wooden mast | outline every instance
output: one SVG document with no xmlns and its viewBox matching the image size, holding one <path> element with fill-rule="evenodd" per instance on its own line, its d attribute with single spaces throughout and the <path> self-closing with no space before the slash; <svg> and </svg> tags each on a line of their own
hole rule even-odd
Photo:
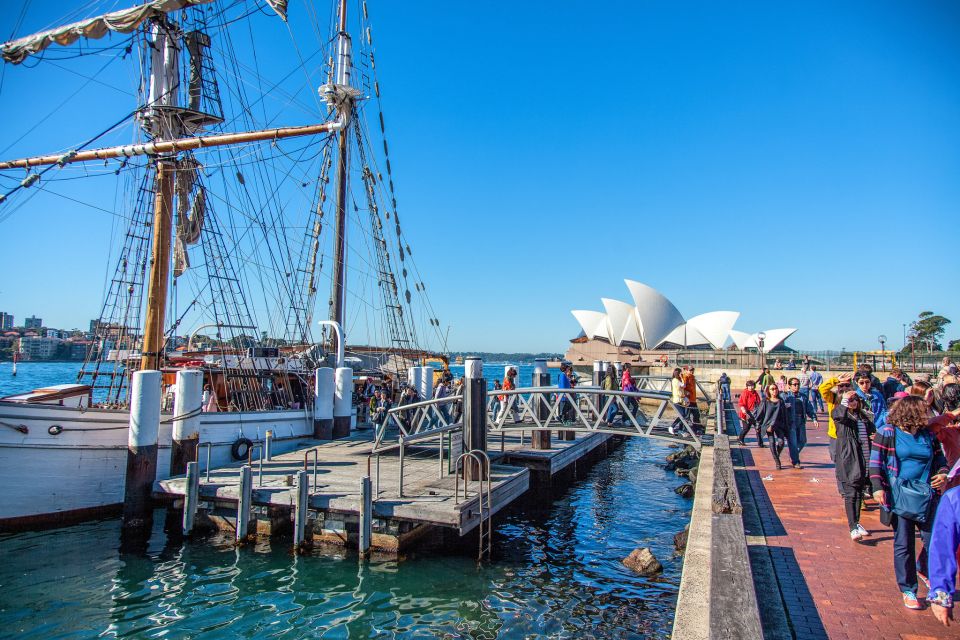
<svg viewBox="0 0 960 640">
<path fill-rule="evenodd" d="M 338 117 L 345 125 L 338 132 L 338 147 L 336 208 L 333 282 L 331 295 L 332 303 L 330 318 L 344 328 L 345 312 L 345 301 L 347 210 L 347 189 L 349 174 L 348 122 L 351 112 L 352 98 L 348 92 L 343 92 L 338 95 Z M 338 89 L 349 85 L 350 71 L 350 41 L 346 29 L 347 6 L 345 0 L 340 0 L 339 11 L 337 64 L 336 82 Z M 331 352 L 337 352 L 337 337 L 335 333 L 330 338 Z"/>
<path fill-rule="evenodd" d="M 172 224 L 172 202 L 174 190 L 175 163 L 168 159 L 161 159 L 156 162 L 155 193 L 152 247 L 149 282 L 140 370 L 159 370 L 162 364 L 164 333 L 170 264 Z"/>
</svg>

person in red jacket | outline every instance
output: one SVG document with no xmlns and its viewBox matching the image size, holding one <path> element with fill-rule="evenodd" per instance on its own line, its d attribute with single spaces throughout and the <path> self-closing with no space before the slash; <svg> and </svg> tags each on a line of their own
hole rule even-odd
<svg viewBox="0 0 960 640">
<path fill-rule="evenodd" d="M 741 423 L 741 429 L 737 439 L 741 445 L 745 445 L 745 439 L 751 428 L 756 428 L 757 432 L 757 447 L 763 447 L 763 441 L 760 427 L 755 418 L 754 412 L 761 401 L 760 397 L 755 388 L 755 382 L 749 379 L 746 384 L 746 388 L 740 395 L 738 403 L 738 413 Z"/>
</svg>

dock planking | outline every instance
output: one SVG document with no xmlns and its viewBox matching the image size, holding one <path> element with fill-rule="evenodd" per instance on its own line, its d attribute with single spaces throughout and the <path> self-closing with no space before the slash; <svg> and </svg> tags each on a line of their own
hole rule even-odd
<svg viewBox="0 0 960 640">
<path fill-rule="evenodd" d="M 380 520 L 450 528 L 463 535 L 475 530 L 481 521 L 477 482 L 469 482 L 467 498 L 463 498 L 463 482 L 448 471 L 449 461 L 445 456 L 441 467 L 437 444 L 407 445 L 404 458 L 403 498 L 398 493 L 400 462 L 396 451 L 378 456 L 373 455 L 373 431 L 360 430 L 343 439 L 319 441 L 305 438 L 293 451 L 273 456 L 268 462 L 252 461 L 253 488 L 252 503 L 258 507 L 293 512 L 297 493 L 294 480 L 298 471 L 307 470 L 309 481 L 308 507 L 313 513 L 359 515 L 361 504 L 361 479 L 369 473 L 373 482 L 373 517 Z M 573 441 L 555 441 L 550 450 L 531 450 L 530 434 L 509 433 L 504 436 L 501 450 L 500 435 L 491 434 L 488 446 L 491 459 L 491 513 L 496 514 L 527 492 L 531 485 L 531 473 L 541 473 L 550 477 L 592 453 L 614 436 L 607 434 L 578 434 Z M 205 470 L 200 473 L 199 501 L 208 505 L 238 502 L 242 461 L 210 470 L 208 482 Z M 158 499 L 179 500 L 185 495 L 187 482 L 184 475 L 155 482 L 154 494 Z M 461 487 L 457 500 L 457 482 Z"/>
</svg>

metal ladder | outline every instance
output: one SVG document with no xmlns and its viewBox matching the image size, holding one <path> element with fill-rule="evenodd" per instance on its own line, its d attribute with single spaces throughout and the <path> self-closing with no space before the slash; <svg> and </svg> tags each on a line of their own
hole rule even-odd
<svg viewBox="0 0 960 640">
<path fill-rule="evenodd" d="M 485 471 L 479 480 L 478 498 L 479 512 L 479 537 L 478 562 L 482 562 L 485 556 L 488 560 L 491 554 L 492 538 L 491 485 L 490 460 L 487 454 L 481 450 L 475 449 L 464 453 L 458 457 L 455 468 L 460 468 L 467 458 L 476 462 L 477 467 Z M 465 471 L 462 476 L 464 500 L 468 498 L 468 482 Z M 455 501 L 460 503 L 460 476 L 456 480 Z"/>
</svg>

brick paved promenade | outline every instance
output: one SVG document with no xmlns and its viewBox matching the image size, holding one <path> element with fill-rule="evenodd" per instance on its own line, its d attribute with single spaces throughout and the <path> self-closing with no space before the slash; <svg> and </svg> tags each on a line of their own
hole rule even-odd
<svg viewBox="0 0 960 640">
<path fill-rule="evenodd" d="M 945 628 L 936 621 L 929 610 L 911 611 L 904 608 L 893 573 L 893 531 L 880 524 L 877 509 L 873 506 L 863 512 L 861 524 L 873 534 L 862 543 L 851 542 L 828 451 L 825 414 L 820 416 L 820 429 L 808 425 L 808 444 L 801 455 L 803 470 L 790 468 L 788 451 L 782 453 L 784 470 L 776 471 L 769 449 L 757 449 L 754 436 L 747 437 L 747 446 L 739 448 L 734 440 L 734 463 L 741 456 L 738 481 L 745 506 L 744 518 L 765 628 L 780 628 L 771 637 L 851 639 L 903 639 L 960 638 L 960 624 Z M 748 486 L 757 509 L 749 509 Z M 921 584 L 919 595 L 926 596 L 926 589 Z M 784 632 L 787 624 L 793 636 Z"/>
</svg>

